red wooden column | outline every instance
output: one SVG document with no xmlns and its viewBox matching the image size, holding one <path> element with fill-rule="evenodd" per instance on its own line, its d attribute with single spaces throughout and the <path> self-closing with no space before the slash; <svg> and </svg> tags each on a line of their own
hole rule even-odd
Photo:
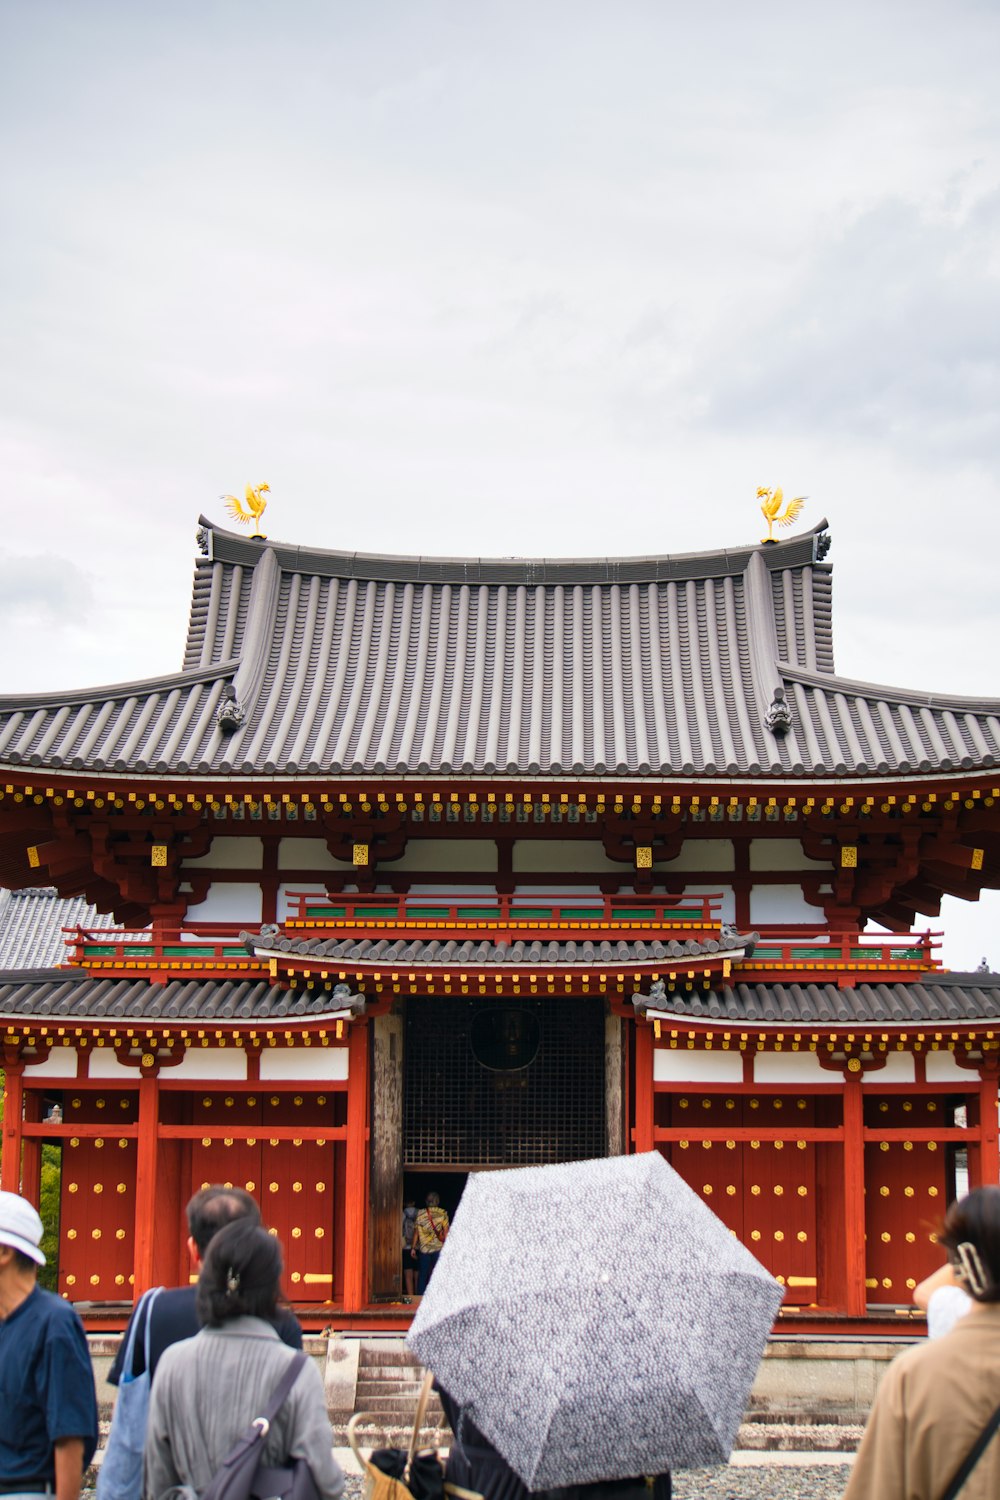
<svg viewBox="0 0 1000 1500">
<path fill-rule="evenodd" d="M 164 1225 L 157 1211 L 159 1080 L 154 1074 L 142 1076 L 139 1083 L 138 1128 L 136 1171 L 134 1293 L 136 1299 L 154 1283 L 154 1254 L 157 1235 L 162 1233 L 175 1234 L 175 1224 Z"/>
<path fill-rule="evenodd" d="M 844 1116 L 843 1165 L 844 1200 L 846 1313 L 850 1317 L 864 1317 L 866 1312 L 865 1207 L 863 1115 L 863 1097 L 861 1077 L 849 1077 L 845 1079 L 843 1100 Z"/>
<path fill-rule="evenodd" d="M 980 1180 L 975 1186 L 996 1185 L 1000 1180 L 1000 1131 L 998 1127 L 998 1078 L 1000 1071 L 996 1062 L 991 1061 L 980 1068 L 979 1103 L 979 1133 L 980 1139 L 979 1166 Z"/>
<path fill-rule="evenodd" d="M 344 1232 L 344 1312 L 360 1311 L 366 1304 L 368 1259 L 367 1232 L 367 1196 L 369 1117 L 369 1030 L 367 1022 L 357 1021 L 349 1026 L 346 1165 Z"/>
<path fill-rule="evenodd" d="M 654 1150 L 654 1142 L 653 1033 L 653 1028 L 649 1023 L 636 1020 L 635 1025 L 635 1069 L 634 1100 L 635 1118 L 632 1132 L 633 1152 L 638 1153 Z"/>
<path fill-rule="evenodd" d="M 3 1099 L 3 1128 L 2 1151 L 0 1155 L 0 1188 L 6 1191 L 19 1193 L 21 1181 L 23 1098 L 23 1064 L 17 1059 L 5 1063 L 5 1085 Z"/>
</svg>

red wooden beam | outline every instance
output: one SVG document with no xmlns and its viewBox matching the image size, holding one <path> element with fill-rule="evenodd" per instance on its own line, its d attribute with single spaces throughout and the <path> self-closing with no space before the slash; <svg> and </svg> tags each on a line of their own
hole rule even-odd
<svg viewBox="0 0 1000 1500">
<path fill-rule="evenodd" d="M 978 1185 L 996 1185 L 1000 1179 L 1000 1133 L 998 1129 L 998 1078 L 996 1066 L 983 1070 L 984 1074 L 980 1082 L 979 1119 L 980 1150 L 979 1163 L 981 1181 Z"/>
<path fill-rule="evenodd" d="M 222 1127 L 204 1127 L 200 1125 L 160 1125 L 159 1130 L 159 1139 L 197 1140 L 244 1140 L 248 1138 L 276 1140 L 331 1140 L 349 1140 L 349 1126 L 293 1126 L 251 1125 L 241 1123 Z"/>
<path fill-rule="evenodd" d="M 635 1073 L 634 1094 L 635 1120 L 632 1134 L 633 1150 L 637 1153 L 653 1150 L 657 1133 L 654 1127 L 653 1057 L 652 1032 L 648 1026 L 635 1026 Z"/>
<path fill-rule="evenodd" d="M 344 1312 L 358 1312 L 365 1306 L 367 1299 L 367 1198 L 369 1075 L 369 1041 L 367 1025 L 355 1023 L 349 1029 L 349 1064 L 347 1114 L 346 1174 L 344 1216 Z"/>
<path fill-rule="evenodd" d="M 134 1296 L 138 1299 L 153 1283 L 155 1236 L 162 1229 L 156 1211 L 157 1193 L 158 1143 L 157 1135 L 159 1096 L 158 1079 L 154 1076 L 140 1078 L 139 1091 L 138 1143 L 136 1170 Z"/>
<path fill-rule="evenodd" d="M 3 1136 L 0 1151 L 0 1189 L 16 1193 L 20 1192 L 23 1118 L 23 1091 L 22 1068 L 18 1061 L 7 1062 L 3 1100 Z"/>
<path fill-rule="evenodd" d="M 849 1317 L 864 1317 L 866 1310 L 864 1126 L 864 1100 L 860 1079 L 846 1079 L 844 1086 L 844 1122 L 843 1171 L 844 1195 L 846 1311 Z"/>
</svg>

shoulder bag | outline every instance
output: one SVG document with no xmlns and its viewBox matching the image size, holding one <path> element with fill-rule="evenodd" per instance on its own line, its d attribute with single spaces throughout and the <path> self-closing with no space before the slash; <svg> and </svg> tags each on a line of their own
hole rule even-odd
<svg viewBox="0 0 1000 1500">
<path fill-rule="evenodd" d="M 307 1462 L 300 1458 L 291 1459 L 286 1466 L 264 1468 L 261 1464 L 265 1441 L 273 1421 L 284 1404 L 308 1357 L 304 1352 L 295 1355 L 262 1411 L 246 1428 L 223 1461 L 220 1468 L 202 1494 L 201 1500 L 275 1500 L 319 1500 L 319 1493 Z"/>
<path fill-rule="evenodd" d="M 992 1415 L 960 1467 L 956 1472 L 940 1500 L 953 1500 L 957 1497 L 1000 1426 L 1000 1405 Z"/>
<path fill-rule="evenodd" d="M 162 1288 L 156 1288 L 144 1294 L 133 1317 L 124 1354 L 119 1390 L 107 1443 L 97 1479 L 97 1500 L 140 1500 L 143 1473 L 143 1454 L 147 1425 L 151 1378 L 150 1372 L 151 1329 L 153 1307 Z M 144 1309 L 145 1313 L 144 1343 L 145 1365 L 142 1375 L 133 1376 L 136 1334 Z"/>
</svg>

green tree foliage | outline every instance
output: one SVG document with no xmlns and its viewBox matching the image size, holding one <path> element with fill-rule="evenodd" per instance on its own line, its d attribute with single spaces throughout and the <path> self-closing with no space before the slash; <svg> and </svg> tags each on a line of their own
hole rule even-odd
<svg viewBox="0 0 1000 1500">
<path fill-rule="evenodd" d="M 58 1241 L 61 1179 L 61 1147 L 44 1144 L 42 1153 L 39 1211 L 45 1227 L 41 1247 L 46 1257 L 46 1265 L 39 1270 L 39 1284 L 52 1291 L 57 1291 L 58 1263 Z M 5 1088 L 5 1076 L 0 1068 L 0 1131 L 2 1131 Z"/>
</svg>

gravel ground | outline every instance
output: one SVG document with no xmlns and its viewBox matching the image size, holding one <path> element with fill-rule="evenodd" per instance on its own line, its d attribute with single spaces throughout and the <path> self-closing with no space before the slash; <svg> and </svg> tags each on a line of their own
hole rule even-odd
<svg viewBox="0 0 1000 1500">
<path fill-rule="evenodd" d="M 850 1472 L 848 1465 L 762 1465 L 750 1467 L 720 1467 L 683 1471 L 674 1476 L 673 1493 L 676 1500 L 753 1500 L 840 1500 Z M 360 1478 L 347 1477 L 345 1500 L 360 1500 L 362 1482 Z"/>
<path fill-rule="evenodd" d="M 826 1465 L 784 1466 L 763 1465 L 751 1467 L 723 1467 L 683 1471 L 674 1476 L 673 1493 L 675 1500 L 738 1500 L 840 1500 L 850 1473 L 849 1465 Z"/>
</svg>

